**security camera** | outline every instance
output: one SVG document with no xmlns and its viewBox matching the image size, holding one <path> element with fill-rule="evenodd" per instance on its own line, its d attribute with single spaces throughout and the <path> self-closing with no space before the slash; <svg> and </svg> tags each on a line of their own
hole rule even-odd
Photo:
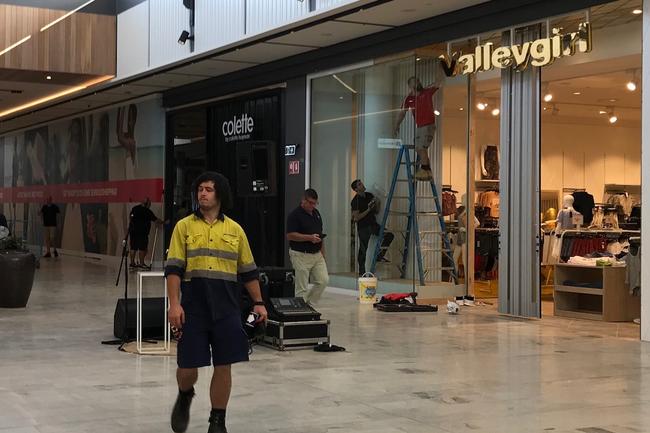
<svg viewBox="0 0 650 433">
<path fill-rule="evenodd" d="M 178 40 L 178 43 L 181 45 L 186 45 L 184 44 L 188 41 L 186 40 L 193 40 L 194 38 L 195 37 L 191 36 L 189 32 L 185 30 L 183 30 Z"/>
</svg>

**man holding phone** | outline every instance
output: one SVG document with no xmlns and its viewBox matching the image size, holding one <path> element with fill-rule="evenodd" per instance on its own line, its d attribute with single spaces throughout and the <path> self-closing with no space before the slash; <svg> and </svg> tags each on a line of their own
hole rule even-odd
<svg viewBox="0 0 650 433">
<path fill-rule="evenodd" d="M 305 190 L 300 206 L 290 213 L 287 219 L 287 236 L 290 246 L 289 253 L 292 265 L 295 271 L 295 294 L 310 303 L 317 303 L 328 283 L 329 279 L 325 258 L 324 238 L 322 218 L 316 207 L 318 203 L 318 193 L 312 188 Z M 307 288 L 311 277 L 313 284 L 311 291 Z"/>
</svg>

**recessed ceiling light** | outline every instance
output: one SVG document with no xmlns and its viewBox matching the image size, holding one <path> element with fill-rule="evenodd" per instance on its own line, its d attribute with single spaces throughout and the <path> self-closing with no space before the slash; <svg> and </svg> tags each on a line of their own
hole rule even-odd
<svg viewBox="0 0 650 433">
<path fill-rule="evenodd" d="M 440 116 L 441 113 L 437 110 L 434 110 L 434 114 L 437 116 Z"/>
<path fill-rule="evenodd" d="M 416 61 L 420 61 L 422 59 L 418 57 L 417 59 L 416 57 Z"/>
<path fill-rule="evenodd" d="M 344 99 L 343 96 L 340 96 L 339 99 L 342 100 Z"/>
<path fill-rule="evenodd" d="M 496 117 L 497 116 L 500 114 L 500 109 L 498 108 L 496 108 L 492 110 L 491 114 Z"/>
<path fill-rule="evenodd" d="M 51 80 L 52 78 L 52 76 L 51 75 L 47 75 L 46 78 L 47 80 Z"/>
<path fill-rule="evenodd" d="M 599 114 L 602 115 L 607 114 L 607 111 L 603 110 L 599 110 Z"/>
<path fill-rule="evenodd" d="M 644 12 L 640 9 L 634 9 L 632 12 L 633 14 L 638 15 L 642 14 Z"/>
<path fill-rule="evenodd" d="M 460 106 L 459 111 L 464 111 L 464 109 L 465 108 L 461 107 Z"/>
<path fill-rule="evenodd" d="M 608 102 L 617 102 L 617 99 L 613 98 L 608 100 L 610 101 Z"/>
<path fill-rule="evenodd" d="M 581 95 L 581 92 L 573 92 L 573 96 L 574 95 L 578 96 Z"/>
</svg>

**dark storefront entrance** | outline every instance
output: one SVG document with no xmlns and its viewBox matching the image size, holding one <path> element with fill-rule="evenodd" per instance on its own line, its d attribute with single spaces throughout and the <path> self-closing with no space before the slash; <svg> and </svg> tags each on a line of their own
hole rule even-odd
<svg viewBox="0 0 650 433">
<path fill-rule="evenodd" d="M 175 112 L 168 116 L 168 136 L 166 188 L 174 194 L 166 194 L 166 205 L 167 215 L 172 215 L 174 223 L 189 213 L 195 207 L 191 200 L 191 183 L 198 174 L 206 169 L 221 172 L 229 179 L 234 198 L 234 207 L 227 214 L 241 225 L 247 234 L 256 262 L 261 266 L 283 266 L 285 257 L 284 242 L 284 147 L 282 138 L 281 105 L 281 91 L 273 91 L 261 94 L 223 101 L 204 107 Z M 169 237 L 174 224 L 170 224 L 167 235 Z"/>
</svg>

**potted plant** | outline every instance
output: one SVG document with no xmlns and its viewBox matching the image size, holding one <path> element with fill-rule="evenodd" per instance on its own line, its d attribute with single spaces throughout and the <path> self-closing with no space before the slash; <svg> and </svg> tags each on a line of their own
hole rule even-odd
<svg viewBox="0 0 650 433">
<path fill-rule="evenodd" d="M 3 280 L 0 286 L 0 307 L 5 308 L 22 308 L 26 307 L 32 288 L 36 266 L 36 257 L 30 251 L 26 249 L 22 240 L 8 234 L 4 227 L 0 227 L 0 274 Z"/>
</svg>

